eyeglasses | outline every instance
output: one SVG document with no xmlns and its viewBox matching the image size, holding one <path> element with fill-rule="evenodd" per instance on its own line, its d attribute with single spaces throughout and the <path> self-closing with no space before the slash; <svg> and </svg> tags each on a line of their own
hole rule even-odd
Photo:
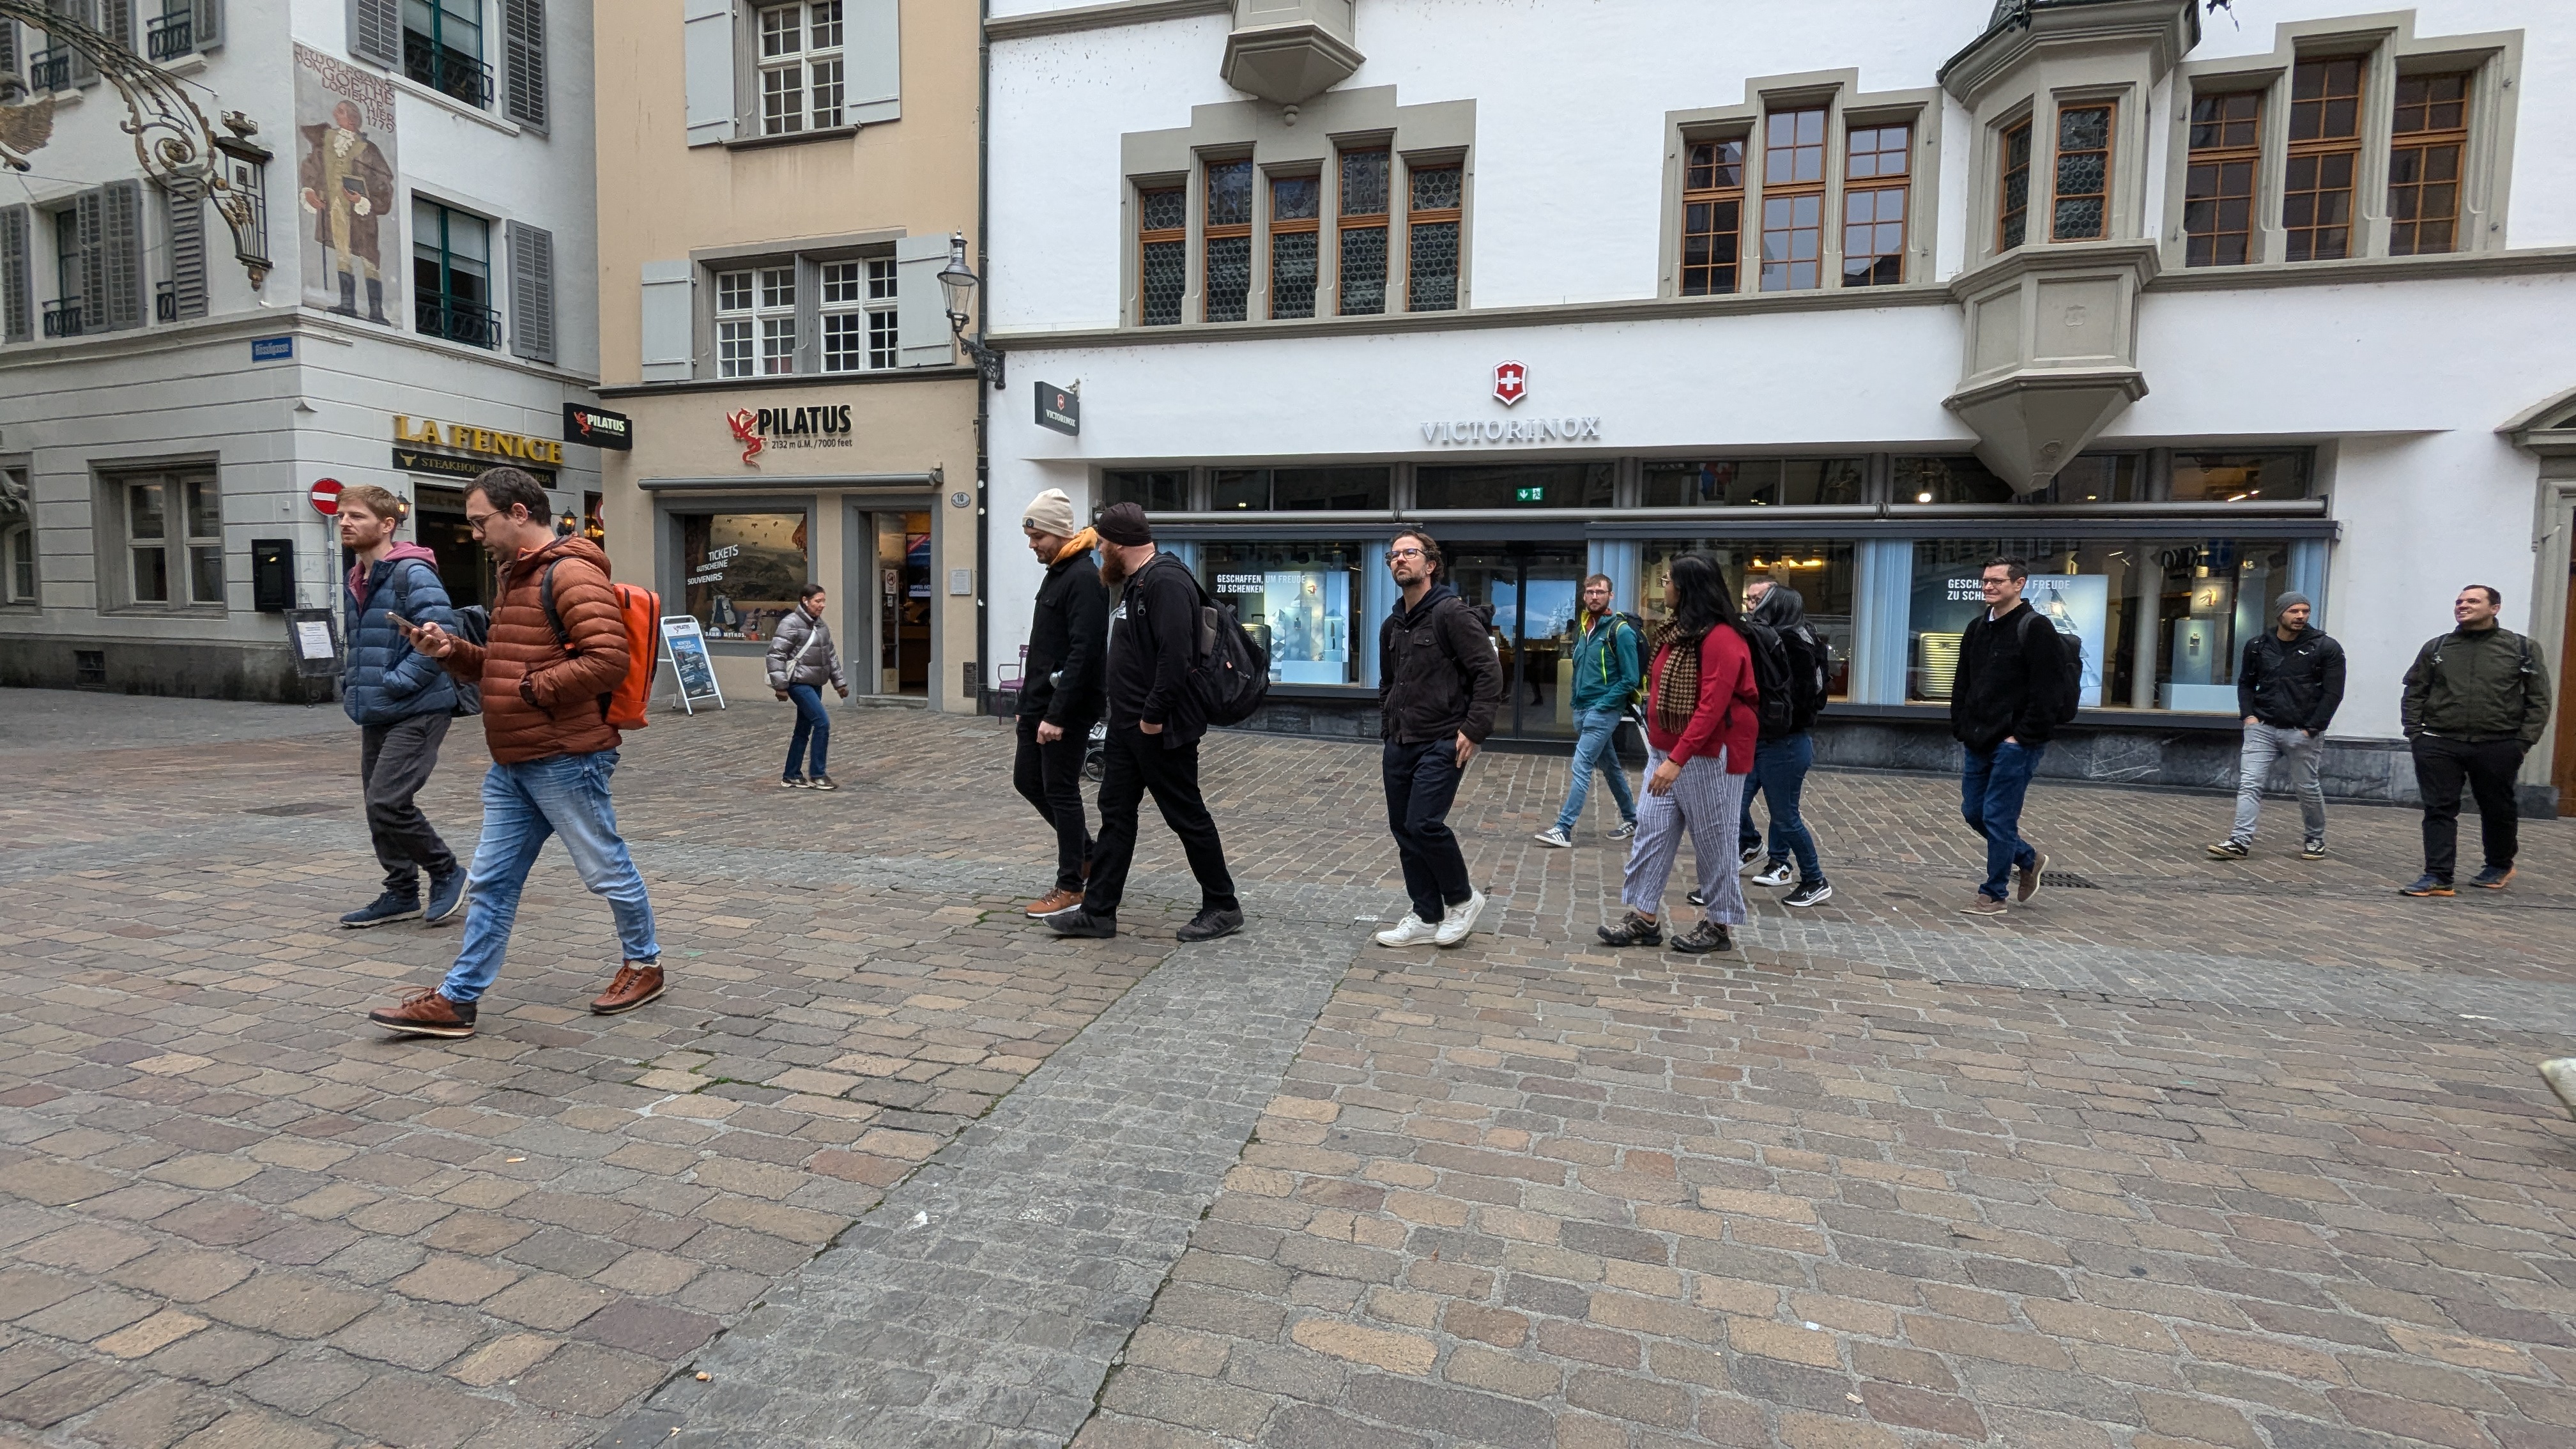
<svg viewBox="0 0 2576 1449">
<path fill-rule="evenodd" d="M 470 532 L 479 535 L 489 523 L 502 516 L 496 511 L 479 514 L 467 514 L 466 519 Z"/>
<path fill-rule="evenodd" d="M 1982 590 L 2001 590 L 2007 588 L 2011 581 L 2007 579 L 1989 578 L 1980 578 L 1979 585 Z"/>
<path fill-rule="evenodd" d="M 1403 558 L 1419 558 L 1424 556 L 1424 551 L 1418 547 L 1405 547 L 1407 548 L 1391 549 L 1385 555 L 1385 562 L 1392 563 Z"/>
</svg>

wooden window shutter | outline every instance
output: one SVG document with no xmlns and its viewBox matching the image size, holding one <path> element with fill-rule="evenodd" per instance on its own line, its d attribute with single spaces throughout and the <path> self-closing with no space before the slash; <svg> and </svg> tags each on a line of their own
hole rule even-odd
<svg viewBox="0 0 2576 1449">
<path fill-rule="evenodd" d="M 876 124 L 899 119 L 901 82 L 898 0 L 845 0 L 845 67 L 844 120 L 857 125 Z"/>
<path fill-rule="evenodd" d="M 736 29 L 732 0 L 683 0 L 683 38 L 686 144 L 693 147 L 721 143 L 736 136 Z"/>
<path fill-rule="evenodd" d="M 195 0 L 194 7 L 192 48 L 201 52 L 212 49 L 221 44 L 223 24 L 223 0 Z"/>
<path fill-rule="evenodd" d="M 32 268 L 31 247 L 32 213 L 27 205 L 0 207 L 0 341 L 19 342 L 31 339 L 33 326 Z"/>
<path fill-rule="evenodd" d="M 61 15 L 95 26 L 99 18 L 94 0 L 52 0 L 48 7 L 51 13 Z M 94 65 L 83 52 L 71 50 L 69 70 L 71 81 L 76 86 L 86 85 L 99 79 Z M 49 41 L 49 48 L 66 49 L 70 47 L 54 45 Z"/>
<path fill-rule="evenodd" d="M 98 27 L 110 40 L 127 50 L 139 54 L 141 48 L 135 32 L 132 0 L 98 0 L 95 16 Z"/>
<path fill-rule="evenodd" d="M 511 280 L 510 326 L 512 355 L 542 362 L 554 363 L 556 326 L 554 250 L 551 231 L 512 220 L 505 225 Z"/>
<path fill-rule="evenodd" d="M 168 215 L 168 244 L 175 320 L 194 320 L 208 315 L 208 286 L 202 194 L 194 183 L 182 180 L 164 186 Z"/>
<path fill-rule="evenodd" d="M 0 76 L 22 77 L 16 22 L 0 17 Z"/>
<path fill-rule="evenodd" d="M 505 105 L 508 118 L 530 128 L 543 130 L 547 127 L 548 105 L 545 45 L 545 0 L 501 0 L 507 75 Z"/>
<path fill-rule="evenodd" d="M 692 376 L 694 355 L 693 262 L 683 260 L 644 262 L 640 272 L 640 349 L 641 379 L 646 382 L 687 381 Z"/>
<path fill-rule="evenodd" d="M 945 294 L 937 279 L 948 257 L 948 238 L 933 234 L 900 238 L 896 241 L 898 365 L 906 367 L 949 365 L 954 361 L 953 336 L 946 314 Z"/>
<path fill-rule="evenodd" d="M 142 183 L 132 180 L 112 183 L 91 194 L 99 196 L 102 226 L 99 256 L 104 285 L 102 318 L 109 331 L 141 327 L 147 315 L 144 268 Z"/>
<path fill-rule="evenodd" d="M 399 67 L 402 62 L 401 0 L 349 0 L 347 45 L 351 55 L 390 67 Z"/>
</svg>

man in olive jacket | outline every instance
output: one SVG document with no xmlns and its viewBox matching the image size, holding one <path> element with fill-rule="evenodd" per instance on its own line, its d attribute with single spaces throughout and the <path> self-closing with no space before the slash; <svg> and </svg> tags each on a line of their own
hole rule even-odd
<svg viewBox="0 0 2576 1449">
<path fill-rule="evenodd" d="M 1390 829 L 1397 843 L 1412 911 L 1375 938 L 1380 945 L 1399 948 L 1428 940 L 1440 946 L 1456 945 L 1470 933 L 1487 900 L 1471 884 L 1461 848 L 1446 821 L 1465 767 L 1490 733 L 1504 688 L 1500 665 L 1483 621 L 1442 578 L 1440 549 L 1426 534 L 1404 532 L 1391 540 L 1386 563 L 1402 597 L 1381 628 L 1382 773 Z"/>
<path fill-rule="evenodd" d="M 2454 895 L 2457 819 L 2464 780 L 2481 816 L 2485 866 L 2470 884 L 2499 891 L 2511 881 L 2519 843 L 2515 781 L 2525 755 L 2543 734 L 2551 711 L 2551 686 L 2540 650 L 2526 637 L 2499 627 L 2500 591 L 2484 584 L 2462 589 L 2454 604 L 2455 629 L 2426 643 L 2405 677 L 2401 719 L 2412 751 L 2423 808 L 2424 874 L 2400 893 L 2415 897 Z"/>
</svg>

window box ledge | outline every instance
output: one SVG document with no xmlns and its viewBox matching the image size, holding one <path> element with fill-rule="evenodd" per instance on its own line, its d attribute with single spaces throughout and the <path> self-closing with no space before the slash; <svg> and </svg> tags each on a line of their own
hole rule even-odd
<svg viewBox="0 0 2576 1449">
<path fill-rule="evenodd" d="M 2526 273 L 2576 272 L 2576 245 L 2481 252 L 2474 251 L 2403 257 L 2392 256 L 2169 269 L 2149 280 L 2143 290 L 2154 292 L 2384 282 L 2419 279 L 2475 278 Z"/>
<path fill-rule="evenodd" d="M 362 62 L 382 75 L 402 94 L 419 99 L 460 118 L 474 122 L 507 136 L 519 136 L 525 131 L 515 122 L 465 103 L 440 91 L 414 81 L 404 74 Z"/>
<path fill-rule="evenodd" d="M 721 144 L 727 151 L 746 151 L 768 149 L 811 142 L 853 139 L 864 127 L 858 123 L 844 126 L 773 135 L 737 137 L 724 140 Z"/>
</svg>

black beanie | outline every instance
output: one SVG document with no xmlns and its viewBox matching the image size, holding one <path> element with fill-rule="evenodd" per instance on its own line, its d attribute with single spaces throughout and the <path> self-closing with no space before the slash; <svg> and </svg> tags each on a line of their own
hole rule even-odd
<svg viewBox="0 0 2576 1449">
<path fill-rule="evenodd" d="M 1132 501 L 1114 504 L 1102 513 L 1094 526 L 1104 541 L 1124 546 L 1138 546 L 1153 542 L 1153 535 L 1144 510 Z"/>
</svg>

